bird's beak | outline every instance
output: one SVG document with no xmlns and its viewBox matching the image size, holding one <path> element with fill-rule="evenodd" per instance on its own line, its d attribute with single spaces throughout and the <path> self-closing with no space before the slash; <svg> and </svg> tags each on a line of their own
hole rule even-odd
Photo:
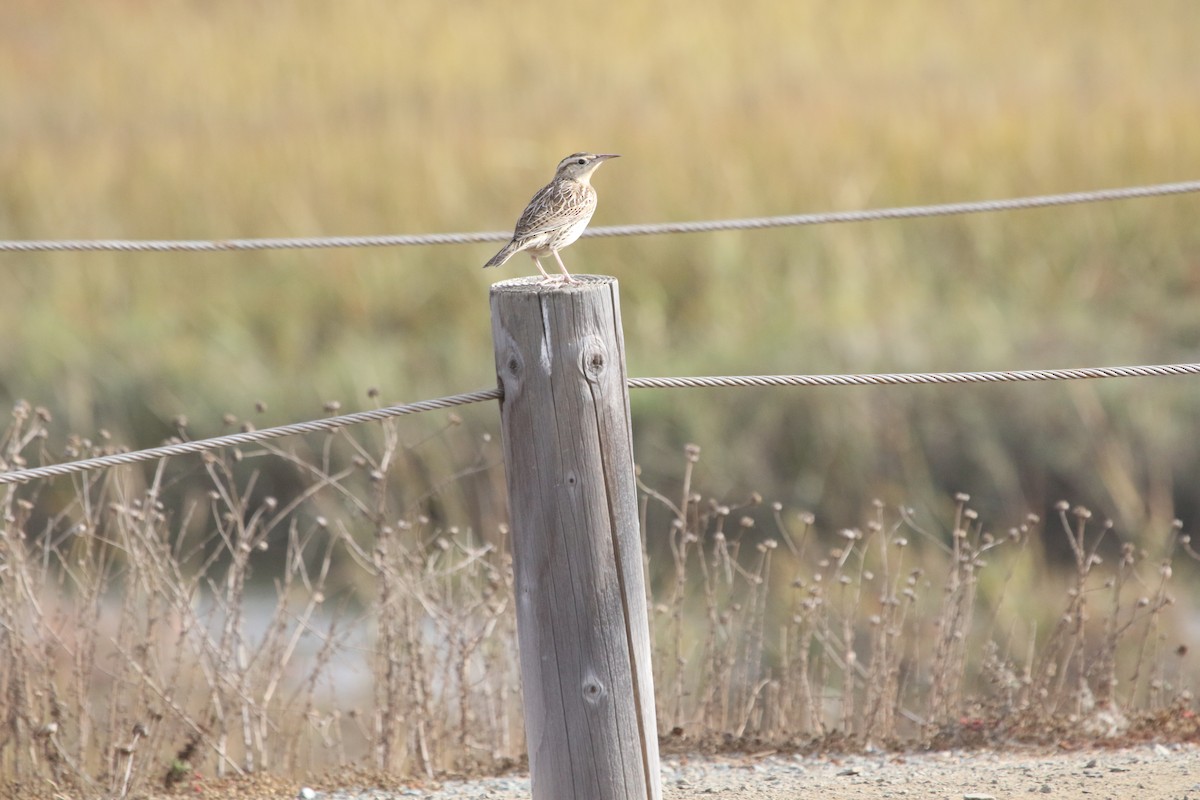
<svg viewBox="0 0 1200 800">
<path fill-rule="evenodd" d="M 618 154 L 597 154 L 596 159 L 601 161 L 619 157 L 621 156 Z"/>
</svg>

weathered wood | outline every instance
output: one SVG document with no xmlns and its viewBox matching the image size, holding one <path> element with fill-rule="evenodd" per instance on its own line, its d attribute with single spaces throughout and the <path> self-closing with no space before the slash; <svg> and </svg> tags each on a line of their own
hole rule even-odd
<svg viewBox="0 0 1200 800">
<path fill-rule="evenodd" d="M 502 432 L 511 519 L 519 643 L 533 800 L 657 800 L 661 797 L 656 721 L 626 376 L 617 280 L 608 277 L 578 276 L 582 283 L 546 286 L 533 279 L 509 280 L 491 287 L 491 308 L 497 372 L 505 395 L 501 403 Z"/>
</svg>

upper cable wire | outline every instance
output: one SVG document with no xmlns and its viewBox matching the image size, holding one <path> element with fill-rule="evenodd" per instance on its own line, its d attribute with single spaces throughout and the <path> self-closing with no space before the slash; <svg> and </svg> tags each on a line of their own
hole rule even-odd
<svg viewBox="0 0 1200 800">
<path fill-rule="evenodd" d="M 1200 180 L 1142 186 L 1005 199 L 850 211 L 684 222 L 636 224 L 588 228 L 582 237 L 604 237 L 709 232 L 930 217 L 1016 210 L 1182 194 L 1200 192 Z M 414 246 L 503 242 L 511 239 L 511 232 L 466 232 L 433 234 L 198 240 L 0 240 L 0 252 L 101 251 L 137 252 L 218 252 L 293 249 Z"/>
</svg>

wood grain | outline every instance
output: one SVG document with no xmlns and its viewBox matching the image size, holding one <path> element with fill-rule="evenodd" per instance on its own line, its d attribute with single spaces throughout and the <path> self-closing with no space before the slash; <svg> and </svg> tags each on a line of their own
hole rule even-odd
<svg viewBox="0 0 1200 800">
<path fill-rule="evenodd" d="M 501 402 L 502 431 L 510 509 L 527 740 L 534 800 L 658 800 L 661 796 L 649 636 L 617 281 L 607 277 L 579 276 L 582 283 L 546 286 L 531 278 L 506 281 L 492 286 L 491 305 L 497 372 L 505 396 Z"/>
</svg>

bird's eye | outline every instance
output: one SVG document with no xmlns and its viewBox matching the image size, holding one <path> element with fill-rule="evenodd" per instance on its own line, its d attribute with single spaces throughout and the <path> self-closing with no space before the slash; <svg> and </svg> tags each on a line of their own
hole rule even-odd
<svg viewBox="0 0 1200 800">
<path fill-rule="evenodd" d="M 583 165 L 587 163 L 587 160 L 584 158 L 580 158 L 575 162 L 579 165 Z"/>
</svg>

